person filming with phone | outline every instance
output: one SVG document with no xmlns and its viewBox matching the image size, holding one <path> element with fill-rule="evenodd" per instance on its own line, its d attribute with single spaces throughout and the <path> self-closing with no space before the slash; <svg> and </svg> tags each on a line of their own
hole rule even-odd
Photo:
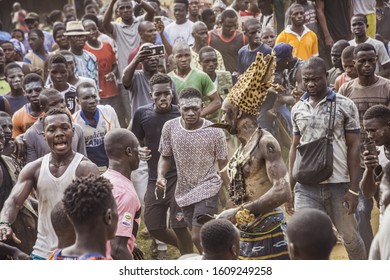
<svg viewBox="0 0 390 280">
<path fill-rule="evenodd" d="M 132 117 L 137 108 L 152 103 L 153 101 L 150 95 L 150 90 L 149 81 L 152 76 L 158 72 L 159 57 L 165 53 L 161 53 L 161 47 L 155 45 L 151 43 L 145 43 L 141 45 L 139 50 L 131 62 L 124 70 L 122 80 L 123 78 L 123 84 L 125 88 L 130 90 L 131 98 L 131 105 Z M 177 104 L 178 102 L 176 87 L 173 85 L 174 96 L 173 99 L 173 104 Z M 142 65 L 142 70 L 137 69 L 138 65 Z"/>
<path fill-rule="evenodd" d="M 172 52 L 172 47 L 171 42 L 168 35 L 164 30 L 164 24 L 161 19 L 161 17 L 155 17 L 154 22 L 143 20 L 138 27 L 138 32 L 141 38 L 141 41 L 139 45 L 131 51 L 128 57 L 128 64 L 130 64 L 134 59 L 136 55 L 139 51 L 141 46 L 146 43 L 150 43 L 164 48 L 164 55 L 169 56 Z M 138 65 L 137 69 L 141 69 L 141 65 Z"/>
<path fill-rule="evenodd" d="M 383 105 L 376 105 L 369 108 L 363 116 L 363 126 L 371 145 L 366 145 L 363 154 L 365 169 L 360 185 L 362 192 L 366 198 L 371 198 L 377 195 L 380 181 L 382 180 L 383 169 L 390 160 L 390 108 Z M 380 208 L 381 214 L 383 209 Z"/>
</svg>

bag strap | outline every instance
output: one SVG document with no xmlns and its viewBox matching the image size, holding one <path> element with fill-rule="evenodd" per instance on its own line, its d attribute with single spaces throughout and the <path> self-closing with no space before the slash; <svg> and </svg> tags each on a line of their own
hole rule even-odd
<svg viewBox="0 0 390 280">
<path fill-rule="evenodd" d="M 336 111 L 336 97 L 335 95 L 334 100 L 330 101 L 328 101 L 328 109 L 330 112 L 330 116 L 329 120 L 328 129 L 326 137 L 331 140 L 333 139 L 333 135 L 335 119 Z"/>
</svg>

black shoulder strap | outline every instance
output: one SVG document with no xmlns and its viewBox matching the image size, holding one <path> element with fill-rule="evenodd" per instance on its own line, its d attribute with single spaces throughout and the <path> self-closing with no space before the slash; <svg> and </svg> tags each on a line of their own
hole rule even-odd
<svg viewBox="0 0 390 280">
<path fill-rule="evenodd" d="M 328 110 L 330 111 L 330 115 L 328 127 L 327 136 L 326 137 L 332 140 L 333 138 L 334 125 L 335 121 L 336 109 L 336 97 L 335 95 L 334 100 L 330 101 L 328 101 Z"/>
</svg>

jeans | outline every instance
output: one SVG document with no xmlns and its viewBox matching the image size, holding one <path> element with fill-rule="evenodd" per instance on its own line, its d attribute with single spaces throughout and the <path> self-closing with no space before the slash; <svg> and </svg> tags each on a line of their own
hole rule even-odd
<svg viewBox="0 0 390 280">
<path fill-rule="evenodd" d="M 364 242 L 366 250 L 368 253 L 373 239 L 373 232 L 371 224 L 371 214 L 373 207 L 373 200 L 372 198 L 368 199 L 360 192 L 359 197 L 359 202 L 356 211 L 355 215 L 358 225 L 358 229 L 361 236 Z"/>
<path fill-rule="evenodd" d="M 373 239 L 373 233 L 371 223 L 371 214 L 373 207 L 373 199 L 371 198 L 369 199 L 365 197 L 364 196 L 362 192 L 360 192 L 359 197 L 359 202 L 356 211 L 355 215 L 358 225 L 358 229 L 361 236 L 365 245 L 366 251 L 368 253 Z M 361 178 L 362 178 L 364 170 L 365 169 L 361 169 Z"/>
<path fill-rule="evenodd" d="M 296 211 L 305 208 L 312 208 L 324 211 L 330 218 L 341 236 L 344 245 L 348 253 L 349 259 L 356 260 L 368 259 L 363 241 L 358 231 L 357 221 L 353 215 L 347 215 L 348 210 L 343 205 L 345 193 L 349 190 L 349 183 L 327 184 L 323 184 L 308 186 L 297 183 L 295 187 L 295 207 Z"/>
</svg>

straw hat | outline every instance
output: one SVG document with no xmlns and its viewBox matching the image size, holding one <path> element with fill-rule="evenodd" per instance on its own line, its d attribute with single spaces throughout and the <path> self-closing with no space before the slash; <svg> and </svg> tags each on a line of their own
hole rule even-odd
<svg viewBox="0 0 390 280">
<path fill-rule="evenodd" d="M 64 32 L 64 35 L 69 36 L 76 36 L 87 35 L 91 33 L 87 31 L 86 32 L 83 26 L 81 21 L 71 21 L 67 23 L 66 28 L 66 32 Z"/>
<path fill-rule="evenodd" d="M 25 21 L 33 21 L 38 20 L 39 22 L 39 16 L 38 14 L 34 12 L 31 12 L 27 14 L 25 18 Z"/>
</svg>

